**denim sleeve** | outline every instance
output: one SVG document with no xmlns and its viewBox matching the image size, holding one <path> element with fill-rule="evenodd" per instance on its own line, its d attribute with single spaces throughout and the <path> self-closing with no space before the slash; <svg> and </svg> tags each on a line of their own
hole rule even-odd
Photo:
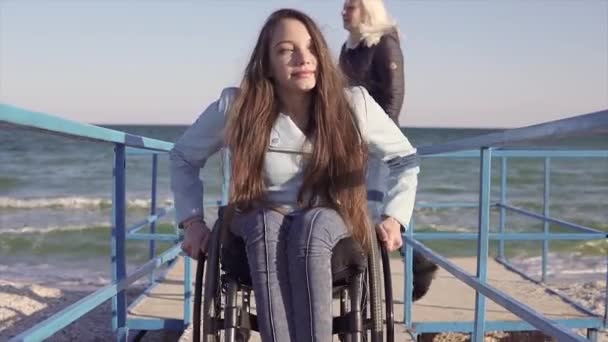
<svg viewBox="0 0 608 342">
<path fill-rule="evenodd" d="M 389 175 L 386 180 L 386 194 L 383 205 L 383 214 L 395 218 L 404 228 L 408 226 L 413 212 L 417 187 L 417 176 L 419 172 L 419 160 L 415 149 L 397 126 L 380 106 L 363 87 L 353 88 L 352 100 L 353 108 L 359 119 L 361 132 L 369 147 L 370 158 L 382 159 L 389 169 Z"/>
<path fill-rule="evenodd" d="M 203 216 L 203 186 L 200 176 L 200 171 L 210 156 L 221 149 L 223 142 L 223 135 L 222 135 L 229 104 L 235 93 L 236 88 L 227 88 L 222 91 L 220 98 L 209 105 L 198 118 L 184 133 L 177 141 L 169 153 L 170 159 L 170 166 L 171 188 L 174 198 L 176 221 L 179 225 L 186 219 L 196 215 Z"/>
</svg>

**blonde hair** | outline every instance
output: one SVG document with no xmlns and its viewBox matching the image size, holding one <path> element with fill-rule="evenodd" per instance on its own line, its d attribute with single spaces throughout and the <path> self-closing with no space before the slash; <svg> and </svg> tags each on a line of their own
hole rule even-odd
<svg viewBox="0 0 608 342">
<path fill-rule="evenodd" d="M 377 44 L 383 35 L 395 31 L 399 36 L 399 33 L 396 21 L 391 17 L 386 8 L 383 0 L 358 0 L 361 6 L 363 18 L 356 32 L 350 34 L 347 41 L 347 47 L 352 48 L 356 47 L 360 41 L 364 41 L 365 45 L 369 47 Z"/>
</svg>

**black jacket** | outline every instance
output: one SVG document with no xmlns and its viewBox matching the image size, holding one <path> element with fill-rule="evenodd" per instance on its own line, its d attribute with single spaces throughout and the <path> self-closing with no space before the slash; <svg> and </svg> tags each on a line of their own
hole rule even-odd
<svg viewBox="0 0 608 342">
<path fill-rule="evenodd" d="M 397 124 L 399 115 L 402 108 L 405 93 L 403 59 L 397 32 L 393 31 L 382 36 L 379 42 L 375 45 L 368 47 L 362 42 L 354 49 L 347 48 L 345 43 L 342 47 L 339 60 L 341 69 L 347 78 L 351 86 L 364 86 L 378 103 Z"/>
</svg>

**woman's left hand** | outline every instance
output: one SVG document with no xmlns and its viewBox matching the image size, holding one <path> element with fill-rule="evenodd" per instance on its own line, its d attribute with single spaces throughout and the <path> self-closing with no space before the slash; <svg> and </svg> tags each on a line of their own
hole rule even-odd
<svg viewBox="0 0 608 342">
<path fill-rule="evenodd" d="M 376 231 L 379 239 L 384 243 L 389 251 L 394 251 L 400 248 L 403 243 L 401 233 L 401 226 L 399 222 L 395 219 L 391 217 L 384 217 L 383 221 L 379 223 L 376 227 Z"/>
</svg>

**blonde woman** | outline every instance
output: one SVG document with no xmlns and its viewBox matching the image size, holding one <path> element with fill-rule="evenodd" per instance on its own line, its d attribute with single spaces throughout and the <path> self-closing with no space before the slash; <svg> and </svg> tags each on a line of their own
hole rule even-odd
<svg viewBox="0 0 608 342">
<path fill-rule="evenodd" d="M 399 126 L 399 115 L 402 108 L 404 97 L 404 75 L 403 56 L 400 44 L 399 30 L 395 22 L 388 13 L 382 0 L 346 0 L 343 7 L 342 14 L 344 28 L 350 33 L 342 47 L 340 57 L 340 66 L 351 86 L 363 86 L 394 122 Z M 384 198 L 386 191 L 383 180 L 389 176 L 389 171 L 384 162 L 370 157 L 368 168 L 368 182 L 370 206 L 370 211 L 377 221 L 381 219 L 381 211 L 384 205 Z M 421 299 L 428 291 L 436 271 L 437 266 L 418 253 L 414 251 L 413 264 L 413 300 Z"/>
<path fill-rule="evenodd" d="M 342 47 L 340 57 L 340 66 L 352 86 L 364 86 L 370 94 L 396 124 L 399 125 L 399 115 L 402 108 L 404 97 L 404 79 L 403 56 L 400 44 L 399 32 L 395 21 L 389 16 L 382 0 L 346 0 L 343 7 L 342 16 L 344 28 L 349 32 L 348 38 Z"/>
</svg>

